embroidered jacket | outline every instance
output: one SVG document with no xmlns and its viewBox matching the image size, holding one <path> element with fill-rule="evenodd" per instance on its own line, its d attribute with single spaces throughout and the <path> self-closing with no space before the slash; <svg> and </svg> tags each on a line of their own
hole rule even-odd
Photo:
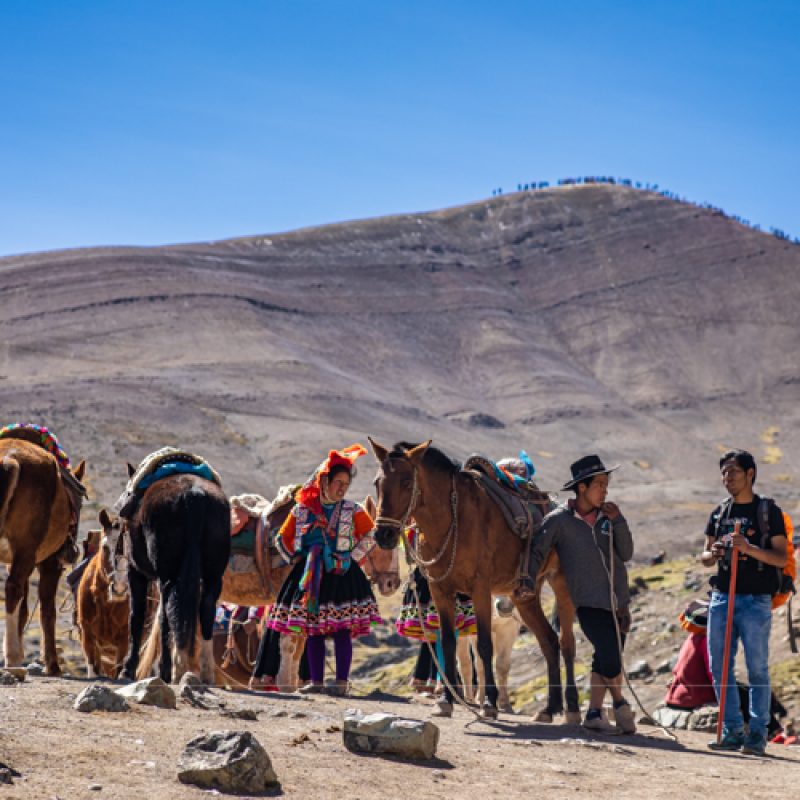
<svg viewBox="0 0 800 800">
<path fill-rule="evenodd" d="M 370 516 L 359 504 L 346 500 L 341 502 L 336 533 L 335 553 L 344 554 L 349 553 L 352 559 L 361 562 L 376 544 L 373 532 L 374 523 Z M 328 521 L 324 514 L 320 517 L 316 515 L 306 506 L 297 504 L 285 521 L 277 536 L 275 544 L 282 557 L 288 562 L 303 550 L 303 541 L 316 527 L 327 531 Z"/>
</svg>

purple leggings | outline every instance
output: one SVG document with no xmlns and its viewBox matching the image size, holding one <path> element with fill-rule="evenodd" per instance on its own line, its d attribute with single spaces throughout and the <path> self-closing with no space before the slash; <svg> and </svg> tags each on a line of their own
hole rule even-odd
<svg viewBox="0 0 800 800">
<path fill-rule="evenodd" d="M 344 629 L 333 634 L 336 668 L 336 681 L 348 681 L 352 658 L 352 641 L 349 630 Z M 311 681 L 315 683 L 323 683 L 324 679 L 325 653 L 325 635 L 308 636 L 306 648 Z"/>
</svg>

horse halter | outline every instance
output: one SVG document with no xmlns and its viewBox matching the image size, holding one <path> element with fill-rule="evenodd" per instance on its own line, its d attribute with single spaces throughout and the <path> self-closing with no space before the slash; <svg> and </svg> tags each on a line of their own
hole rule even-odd
<svg viewBox="0 0 800 800">
<path fill-rule="evenodd" d="M 383 516 L 378 516 L 375 520 L 375 527 L 386 527 L 396 530 L 401 534 L 407 526 L 408 521 L 417 505 L 420 495 L 417 473 L 417 467 L 412 465 L 412 488 L 411 495 L 407 509 L 400 519 Z M 392 461 L 392 457 L 387 457 L 384 463 Z M 383 463 L 381 467 L 383 470 Z"/>
</svg>

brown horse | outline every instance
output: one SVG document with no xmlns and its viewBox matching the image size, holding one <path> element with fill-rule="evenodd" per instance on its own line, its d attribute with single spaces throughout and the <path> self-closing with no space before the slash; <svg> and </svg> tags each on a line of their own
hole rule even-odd
<svg viewBox="0 0 800 800">
<path fill-rule="evenodd" d="M 524 543 L 509 530 L 503 514 L 470 473 L 466 472 L 428 442 L 417 445 L 398 443 L 390 450 L 369 439 L 380 466 L 376 482 L 378 501 L 376 540 L 381 547 L 394 548 L 405 525 L 412 514 L 424 536 L 415 557 L 429 580 L 431 595 L 439 613 L 446 675 L 451 685 L 456 686 L 454 617 L 456 593 L 462 592 L 472 597 L 478 624 L 478 652 L 485 671 L 486 697 L 482 713 L 489 718 L 496 718 L 498 693 L 493 673 L 491 627 L 493 594 L 511 594 L 516 586 Z M 561 628 L 561 650 L 566 665 L 568 721 L 579 721 L 578 695 L 574 680 L 575 643 L 572 629 L 575 613 L 554 553 L 538 574 L 535 594 L 514 601 L 523 620 L 536 637 L 547 663 L 549 686 L 547 707 L 537 716 L 539 721 L 552 721 L 553 715 L 563 711 L 558 638 L 542 611 L 539 589 L 546 578 L 555 592 Z M 436 714 L 450 717 L 454 697 L 448 687 Z"/>
<path fill-rule="evenodd" d="M 39 445 L 18 438 L 2 438 L 0 442 L 0 562 L 10 565 L 5 591 L 6 618 L 4 644 L 6 666 L 21 666 L 24 660 L 22 635 L 28 619 L 27 599 L 29 579 L 35 566 L 39 572 L 39 597 L 45 671 L 47 675 L 61 675 L 55 644 L 56 600 L 57 585 L 65 564 L 74 562 L 78 554 L 73 538 L 77 529 L 76 496 L 68 486 L 70 475 L 65 475 L 55 458 Z M 70 474 L 80 483 L 85 469 L 84 461 Z"/>
</svg>

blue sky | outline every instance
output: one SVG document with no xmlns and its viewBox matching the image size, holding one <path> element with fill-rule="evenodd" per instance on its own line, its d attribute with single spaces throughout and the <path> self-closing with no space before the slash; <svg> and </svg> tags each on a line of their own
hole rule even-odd
<svg viewBox="0 0 800 800">
<path fill-rule="evenodd" d="M 617 175 L 658 185 L 800 237 L 800 102 L 800 4 L 793 2 L 540 2 L 533 0 L 480 2 L 244 0 L 147 1 L 5 0 L 0 5 L 0 255 L 73 246 L 186 242 L 281 231 L 308 225 L 393 213 L 430 210 L 486 198 L 498 186 L 509 192 L 519 183 L 590 174 Z"/>
</svg>

